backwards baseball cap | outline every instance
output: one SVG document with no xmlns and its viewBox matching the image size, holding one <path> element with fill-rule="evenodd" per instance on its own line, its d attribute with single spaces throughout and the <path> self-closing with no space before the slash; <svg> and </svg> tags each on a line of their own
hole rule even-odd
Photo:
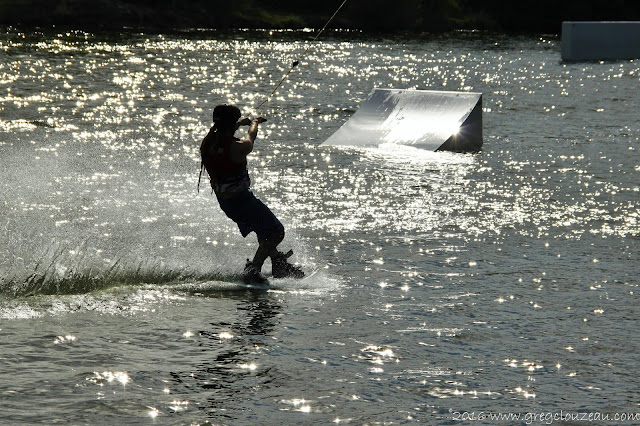
<svg viewBox="0 0 640 426">
<path fill-rule="evenodd" d="M 236 123 L 241 116 L 241 111 L 235 106 L 226 104 L 222 104 L 216 106 L 213 111 L 213 122 L 217 124 L 227 125 L 231 125 Z"/>
</svg>

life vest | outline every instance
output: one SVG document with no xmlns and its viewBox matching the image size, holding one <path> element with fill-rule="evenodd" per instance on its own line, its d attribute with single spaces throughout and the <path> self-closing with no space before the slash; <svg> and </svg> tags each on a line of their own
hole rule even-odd
<svg viewBox="0 0 640 426">
<path fill-rule="evenodd" d="M 201 174 L 203 167 L 207 172 L 210 179 L 211 186 L 216 195 L 223 195 L 241 191 L 249 188 L 250 184 L 246 159 L 240 163 L 234 162 L 231 157 L 231 145 L 241 139 L 233 136 L 229 136 L 217 143 L 215 133 L 212 129 L 203 140 L 200 147 L 201 161 Z"/>
</svg>

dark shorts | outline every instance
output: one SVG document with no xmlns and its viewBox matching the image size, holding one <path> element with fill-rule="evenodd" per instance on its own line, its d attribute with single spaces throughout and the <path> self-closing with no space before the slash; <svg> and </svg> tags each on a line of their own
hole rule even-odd
<svg viewBox="0 0 640 426">
<path fill-rule="evenodd" d="M 242 235 L 245 237 L 251 232 L 255 232 L 259 240 L 268 239 L 275 234 L 283 232 L 284 228 L 282 224 L 265 204 L 261 201 L 249 190 L 244 190 L 237 195 L 227 199 L 217 198 L 220 206 L 224 213 L 237 224 Z"/>
</svg>

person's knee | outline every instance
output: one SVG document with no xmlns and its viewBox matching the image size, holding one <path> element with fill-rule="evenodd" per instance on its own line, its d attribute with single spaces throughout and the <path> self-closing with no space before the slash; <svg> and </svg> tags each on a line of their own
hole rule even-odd
<svg viewBox="0 0 640 426">
<path fill-rule="evenodd" d="M 284 226 L 280 225 L 277 229 L 274 230 L 272 239 L 275 243 L 275 245 L 277 245 L 281 242 L 282 242 L 285 236 L 285 231 Z"/>
<path fill-rule="evenodd" d="M 279 226 L 273 229 L 265 238 L 261 239 L 261 244 L 263 244 L 274 248 L 284 240 L 285 234 L 285 230 L 283 226 Z"/>
</svg>

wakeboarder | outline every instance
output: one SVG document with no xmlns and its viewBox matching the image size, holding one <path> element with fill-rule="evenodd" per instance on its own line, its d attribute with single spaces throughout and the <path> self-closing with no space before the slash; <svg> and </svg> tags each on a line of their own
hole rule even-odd
<svg viewBox="0 0 640 426">
<path fill-rule="evenodd" d="M 286 260 L 293 252 L 283 253 L 276 249 L 285 237 L 285 227 L 266 205 L 254 195 L 250 188 L 251 184 L 247 164 L 247 157 L 253 150 L 259 126 L 267 120 L 261 116 L 251 119 L 247 117 L 241 118 L 241 112 L 235 105 L 217 105 L 213 112 L 213 126 L 203 140 L 200 149 L 202 167 L 207 171 L 213 191 L 223 212 L 237 224 L 243 237 L 255 231 L 259 245 L 252 261 L 248 259 L 243 272 L 243 281 L 248 284 L 263 284 L 268 282 L 261 269 L 267 258 L 271 258 L 273 278 L 289 277 L 302 278 L 304 274 L 300 267 L 291 264 Z M 242 138 L 235 137 L 235 132 L 242 126 L 249 126 L 247 134 Z"/>
</svg>

